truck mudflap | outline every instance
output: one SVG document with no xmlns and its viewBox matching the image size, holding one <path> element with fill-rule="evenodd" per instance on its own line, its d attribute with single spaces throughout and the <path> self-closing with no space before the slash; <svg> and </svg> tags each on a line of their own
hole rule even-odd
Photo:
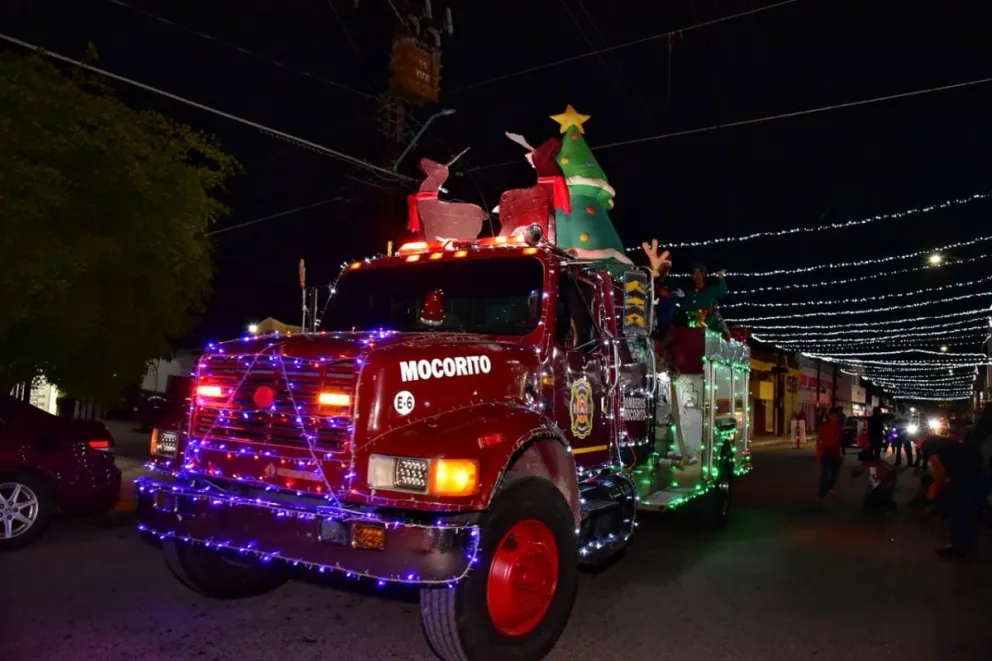
<svg viewBox="0 0 992 661">
<path fill-rule="evenodd" d="M 266 561 L 279 560 L 323 573 L 336 572 L 348 577 L 425 586 L 455 584 L 468 575 L 476 562 L 479 549 L 479 527 L 471 517 L 421 519 L 404 518 L 403 514 L 336 506 L 324 500 L 265 491 L 233 493 L 203 483 L 176 478 L 143 477 L 136 481 L 138 497 L 138 530 L 149 540 L 175 539 L 227 552 L 233 551 Z"/>
</svg>

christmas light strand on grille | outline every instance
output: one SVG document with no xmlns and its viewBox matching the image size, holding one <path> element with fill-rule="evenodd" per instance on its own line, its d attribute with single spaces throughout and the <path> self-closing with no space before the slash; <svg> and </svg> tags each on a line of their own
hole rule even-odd
<svg viewBox="0 0 992 661">
<path fill-rule="evenodd" d="M 828 269 L 849 268 L 888 263 L 908 259 L 923 257 L 977 244 L 988 241 L 992 241 L 992 236 L 983 236 L 942 246 L 908 253 L 880 258 L 869 259 L 847 262 L 841 262 L 756 272 L 735 272 L 727 271 L 725 275 L 736 277 L 766 277 L 807 273 Z M 687 277 L 691 274 L 683 273 L 681 274 L 672 274 L 671 277 Z"/>
<path fill-rule="evenodd" d="M 992 275 L 979 279 L 934 287 L 918 289 L 913 291 L 901 292 L 862 297 L 855 297 L 844 299 L 822 300 L 810 300 L 781 302 L 746 301 L 720 305 L 721 309 L 744 307 L 797 307 L 842 305 L 873 302 L 895 298 L 902 298 L 922 295 L 952 289 L 971 286 L 992 281 Z"/>
<path fill-rule="evenodd" d="M 964 205 L 990 197 L 991 193 L 979 193 L 969 196 L 950 199 L 940 203 L 906 210 L 899 212 L 880 214 L 860 219 L 814 226 L 802 226 L 781 230 L 757 232 L 745 235 L 693 241 L 673 242 L 667 243 L 665 247 L 670 248 L 699 247 L 720 244 L 744 242 L 761 238 L 769 238 L 834 230 L 866 225 L 880 221 L 905 218 L 909 216 L 936 212 L 950 207 Z M 626 248 L 626 252 L 637 252 L 641 250 L 640 246 Z"/>
<path fill-rule="evenodd" d="M 769 292 L 777 292 L 785 290 L 803 290 L 862 282 L 873 281 L 883 278 L 910 273 L 935 270 L 952 266 L 978 262 L 989 258 L 988 253 L 973 257 L 965 258 L 957 258 L 953 260 L 942 261 L 937 264 L 928 264 L 924 266 L 886 271 L 878 273 L 856 277 L 822 281 L 811 283 L 795 283 L 771 285 L 746 289 L 739 289 L 735 288 L 729 292 L 728 296 L 747 295 Z"/>
<path fill-rule="evenodd" d="M 873 332 L 878 326 L 889 326 L 935 320 L 941 320 L 962 317 L 971 317 L 973 318 L 959 322 L 949 322 L 942 324 L 947 327 L 953 323 L 971 323 L 975 321 L 974 317 L 979 317 L 984 320 L 989 320 L 990 311 L 985 307 L 971 310 L 933 315 L 919 316 L 910 318 L 867 322 L 851 322 L 839 324 L 820 325 L 810 324 L 794 324 L 778 325 L 748 324 L 748 328 L 752 330 L 798 330 L 802 331 L 868 328 L 867 332 Z M 933 326 L 929 323 L 927 329 Z"/>
<path fill-rule="evenodd" d="M 897 310 L 903 310 L 945 304 L 951 302 L 981 297 L 992 297 L 992 291 L 987 291 L 942 298 L 938 300 L 921 302 L 899 305 L 895 305 L 871 309 L 827 311 L 805 312 L 799 312 L 791 314 L 762 317 L 726 318 L 725 321 L 736 323 L 771 321 L 785 319 L 848 315 L 862 315 L 875 314 Z"/>
</svg>

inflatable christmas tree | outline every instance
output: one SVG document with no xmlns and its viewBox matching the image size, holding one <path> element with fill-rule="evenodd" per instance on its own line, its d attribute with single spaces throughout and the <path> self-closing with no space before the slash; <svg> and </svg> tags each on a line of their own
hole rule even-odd
<svg viewBox="0 0 992 661">
<path fill-rule="evenodd" d="M 570 104 L 564 113 L 552 117 L 559 125 L 563 138 L 558 160 L 568 188 L 572 208 L 569 213 L 560 209 L 556 211 L 556 244 L 563 249 L 572 251 L 581 259 L 602 260 L 608 262 L 607 267 L 614 272 L 625 270 L 632 262 L 625 256 L 623 246 L 607 212 L 614 207 L 615 190 L 609 184 L 604 173 L 585 140 L 583 124 L 591 118 L 587 115 L 581 115 Z"/>
</svg>

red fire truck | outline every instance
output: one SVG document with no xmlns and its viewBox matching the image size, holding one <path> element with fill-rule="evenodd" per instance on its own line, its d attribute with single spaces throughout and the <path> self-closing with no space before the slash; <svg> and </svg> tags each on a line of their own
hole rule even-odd
<svg viewBox="0 0 992 661">
<path fill-rule="evenodd" d="M 157 431 L 153 455 L 156 473 L 139 481 L 139 528 L 147 538 L 163 546 L 168 566 L 185 585 L 209 597 L 240 598 L 271 591 L 287 580 L 287 565 L 385 583 L 398 582 L 420 586 L 422 626 L 435 654 L 446 661 L 500 658 L 541 659 L 552 649 L 570 617 L 580 566 L 602 564 L 623 548 L 634 531 L 637 508 L 667 509 L 701 495 L 700 508 L 719 526 L 728 519 L 733 475 L 747 469 L 747 348 L 704 328 L 674 328 L 668 351 L 671 365 L 658 362 L 650 330 L 651 279 L 636 268 L 620 277 L 547 244 L 537 232 L 524 236 L 408 244 L 392 256 L 357 262 L 344 268 L 318 334 L 257 336 L 210 346 L 198 363 L 188 415 L 179 429 Z"/>
</svg>

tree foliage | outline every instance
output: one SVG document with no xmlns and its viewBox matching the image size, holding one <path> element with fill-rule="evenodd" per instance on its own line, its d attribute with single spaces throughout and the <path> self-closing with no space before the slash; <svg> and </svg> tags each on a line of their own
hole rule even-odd
<svg viewBox="0 0 992 661">
<path fill-rule="evenodd" d="M 214 138 L 156 113 L 131 109 L 102 84 L 78 71 L 66 72 L 36 56 L 0 55 L 0 388 L 42 375 L 74 397 L 116 398 L 124 385 L 140 381 L 149 360 L 170 354 L 172 341 L 190 332 L 208 297 L 212 271 L 209 227 L 228 210 L 212 196 L 239 167 Z"/>
</svg>

